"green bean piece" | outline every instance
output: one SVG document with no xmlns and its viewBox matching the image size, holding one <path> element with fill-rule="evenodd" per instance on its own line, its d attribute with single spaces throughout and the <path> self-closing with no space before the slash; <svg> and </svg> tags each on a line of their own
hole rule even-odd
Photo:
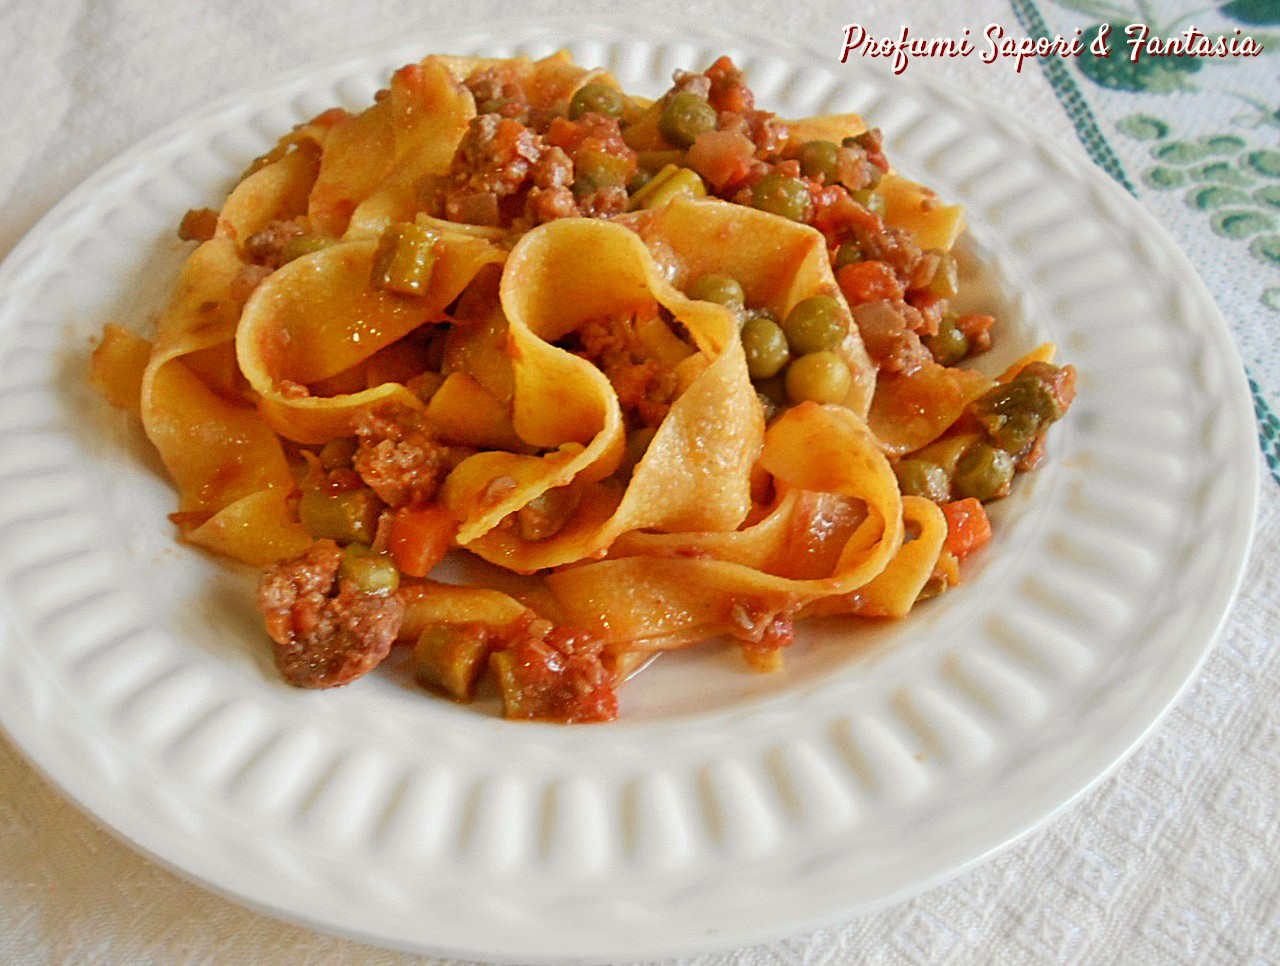
<svg viewBox="0 0 1280 966">
<path fill-rule="evenodd" d="M 313 234 L 306 234 L 299 236 L 291 237 L 284 241 L 280 251 L 281 264 L 290 262 L 296 259 L 322 250 L 330 245 L 330 240 L 322 236 Z"/>
<path fill-rule="evenodd" d="M 910 458 L 899 461 L 894 468 L 902 494 L 922 497 L 940 503 L 949 500 L 950 482 L 944 468 L 935 463 L 922 459 Z"/>
<path fill-rule="evenodd" d="M 932 294 L 944 298 L 951 298 L 958 294 L 959 288 L 957 264 L 954 256 L 949 252 L 941 252 L 939 263 L 926 289 Z"/>
<path fill-rule="evenodd" d="M 803 175 L 812 178 L 821 177 L 825 184 L 833 184 L 837 179 L 838 148 L 835 143 L 824 140 L 807 141 L 800 149 L 799 159 Z"/>
<path fill-rule="evenodd" d="M 850 239 L 840 244 L 837 249 L 833 261 L 833 268 L 837 270 L 849 264 L 863 261 L 865 257 L 861 245 L 855 240 Z"/>
<path fill-rule="evenodd" d="M 579 89 L 573 96 L 570 102 L 568 112 L 570 119 L 577 120 L 585 113 L 592 112 L 619 118 L 623 115 L 626 105 L 626 97 L 622 92 L 602 82 L 590 82 Z"/>
<path fill-rule="evenodd" d="M 1014 460 L 1005 450 L 977 441 L 963 453 L 957 463 L 951 485 L 957 498 L 975 498 L 984 502 L 1007 495 L 1014 473 Z"/>
<path fill-rule="evenodd" d="M 321 465 L 327 470 L 350 467 L 357 448 L 357 443 L 355 437 L 338 437 L 326 443 L 320 450 L 318 456 Z"/>
<path fill-rule="evenodd" d="M 842 342 L 848 332 L 840 306 L 836 299 L 828 295 L 816 295 L 797 303 L 783 322 L 783 328 L 792 352 L 802 355 L 834 348 Z"/>
<path fill-rule="evenodd" d="M 807 186 L 800 179 L 789 177 L 777 171 L 772 171 L 761 179 L 752 190 L 752 203 L 755 208 L 798 222 L 806 222 L 811 210 L 811 201 Z"/>
<path fill-rule="evenodd" d="M 656 209 L 664 206 L 680 195 L 685 195 L 695 198 L 704 198 L 707 194 L 705 185 L 695 171 L 673 165 L 667 165 L 634 194 L 630 197 L 629 210 L 646 209 Z"/>
<path fill-rule="evenodd" d="M 671 96 L 664 107 L 658 123 L 659 131 L 668 142 L 683 148 L 689 148 L 699 135 L 715 129 L 717 122 L 717 112 L 705 99 L 689 91 L 681 91 Z"/>
<path fill-rule="evenodd" d="M 953 318 L 944 317 L 940 324 L 938 333 L 925 339 L 925 344 L 938 364 L 945 366 L 952 366 L 961 361 L 969 353 L 969 341 L 966 335 L 957 328 Z"/>
<path fill-rule="evenodd" d="M 654 172 L 645 168 L 641 167 L 634 174 L 628 182 L 626 187 L 629 194 L 634 194 L 639 191 L 652 180 L 654 176 Z"/>
<path fill-rule="evenodd" d="M 353 543 L 344 548 L 344 555 L 338 571 L 339 580 L 349 581 L 362 593 L 386 596 L 399 588 L 400 578 L 399 570 L 389 556 L 372 551 L 369 547 L 359 543 Z"/>
<path fill-rule="evenodd" d="M 840 403 L 846 398 L 852 385 L 852 375 L 848 366 L 838 355 L 829 351 L 819 351 L 802 356 L 792 361 L 786 373 L 786 387 L 789 398 L 795 403 L 810 401 L 821 403 Z"/>
<path fill-rule="evenodd" d="M 374 287 L 404 295 L 423 296 L 428 290 L 435 262 L 435 248 L 438 238 L 432 231 L 415 224 L 394 224 L 383 233 L 373 261 L 372 280 Z"/>
<path fill-rule="evenodd" d="M 414 648 L 414 671 L 416 680 L 425 686 L 439 690 L 458 701 L 469 701 L 473 698 L 476 684 L 483 670 L 493 645 L 481 627 L 470 625 L 430 624 L 424 629 Z"/>
<path fill-rule="evenodd" d="M 787 340 L 782 328 L 774 321 L 766 317 L 757 315 L 747 321 L 741 331 L 741 335 L 748 371 L 752 379 L 766 379 L 775 375 L 786 365 L 789 355 Z"/>
<path fill-rule="evenodd" d="M 342 491 L 306 490 L 301 496 L 298 509 L 301 522 L 309 534 L 316 539 L 331 539 L 341 543 L 372 542 L 382 504 L 372 490 L 364 487 Z"/>
<path fill-rule="evenodd" d="M 585 150 L 579 152 L 575 160 L 575 188 L 579 182 L 585 181 L 590 190 L 602 187 L 622 186 L 626 184 L 630 174 L 628 161 L 624 158 L 605 151 Z"/>
<path fill-rule="evenodd" d="M 701 301 L 707 301 L 741 310 L 745 305 L 745 293 L 740 283 L 732 277 L 719 274 L 705 274 L 692 281 L 686 293 L 688 298 Z"/>
</svg>

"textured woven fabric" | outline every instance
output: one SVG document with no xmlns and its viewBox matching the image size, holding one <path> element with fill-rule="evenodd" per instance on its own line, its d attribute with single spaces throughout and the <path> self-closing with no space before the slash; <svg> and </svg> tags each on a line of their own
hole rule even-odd
<svg viewBox="0 0 1280 966">
<path fill-rule="evenodd" d="M 1280 485 L 1265 473 L 1254 551 L 1241 598 L 1202 673 L 1149 741 L 1116 773 L 1033 835 L 954 881 L 891 909 L 818 933 L 692 961 L 700 966 L 872 963 L 1227 963 L 1280 961 L 1280 647 Z M 5 254 L 54 202 L 90 172 L 143 136 L 211 99 L 290 67 L 334 56 L 352 46 L 462 24 L 464 18 L 599 13 L 602 5 L 552 0 L 512 11 L 493 0 L 454 4 L 391 0 L 362 3 L 247 0 L 225 4 L 112 0 L 11 0 L 0 7 L 0 48 L 4 138 L 0 139 L 0 255 Z M 944 77 L 1010 108 L 1128 184 L 1189 253 L 1229 318 L 1257 387 L 1261 438 L 1275 441 L 1280 381 L 1280 274 L 1268 240 L 1280 218 L 1268 152 L 1280 147 L 1280 56 L 1244 64 L 1224 64 L 1138 81 L 1087 73 L 1076 64 L 1028 65 L 1021 74 L 973 60 L 911 63 L 910 72 Z M 421 961 L 277 922 L 194 887 L 113 840 L 53 790 L 0 738 L 0 963 L 392 963 Z M 965 0 L 933 4 L 782 5 L 768 0 L 649 0 L 655 15 L 791 38 L 837 54 L 840 28 L 854 17 L 878 31 L 895 31 L 905 19 L 916 31 L 943 36 L 1000 22 L 1010 31 L 1060 31 L 1138 12 L 1123 0 Z M 1203 26 L 1230 30 L 1232 9 L 1260 20 L 1275 3 L 1230 3 Z M 1154 11 L 1170 25 L 1197 3 L 1179 0 Z"/>
</svg>

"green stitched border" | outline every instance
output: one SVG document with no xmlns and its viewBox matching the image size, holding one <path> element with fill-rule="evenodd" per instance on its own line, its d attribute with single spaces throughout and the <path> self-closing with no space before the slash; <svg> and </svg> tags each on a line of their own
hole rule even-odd
<svg viewBox="0 0 1280 966">
<path fill-rule="evenodd" d="M 1110 146 L 1089 106 L 1062 60 L 1053 58 L 1038 59 L 1064 109 L 1072 121 L 1079 139 L 1092 159 L 1132 194 L 1136 195 L 1136 190 L 1128 178 L 1118 157 Z M 1051 36 L 1046 23 L 1032 0 L 1010 0 L 1015 16 L 1033 39 Z"/>
<path fill-rule="evenodd" d="M 1079 139 L 1094 162 L 1110 175 L 1132 195 L 1137 196 L 1137 192 L 1125 173 L 1122 163 L 1110 145 L 1088 103 L 1062 61 L 1054 58 L 1039 58 L 1039 62 L 1064 110 L 1072 121 Z M 1273 479 L 1280 485 L 1280 420 L 1271 409 L 1258 384 L 1246 367 L 1245 372 L 1250 388 L 1259 430 L 1259 444 Z M 1047 24 L 1033 0 L 1010 0 L 1013 12 L 1030 37 L 1035 38 L 1050 36 Z"/>
<path fill-rule="evenodd" d="M 1271 409 L 1263 395 L 1259 385 L 1252 376 L 1246 373 L 1251 391 L 1256 414 L 1259 425 L 1259 440 L 1264 457 L 1274 479 L 1280 484 L 1280 420 Z"/>
</svg>

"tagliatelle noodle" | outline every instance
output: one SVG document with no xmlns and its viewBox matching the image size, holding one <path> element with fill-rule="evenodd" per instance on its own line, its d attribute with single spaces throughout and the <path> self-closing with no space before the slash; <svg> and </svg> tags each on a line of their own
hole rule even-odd
<svg viewBox="0 0 1280 966">
<path fill-rule="evenodd" d="M 362 363 L 424 323 L 441 320 L 444 309 L 460 294 L 484 265 L 502 263 L 503 252 L 486 240 L 460 231 L 441 234 L 428 290 L 421 298 L 408 298 L 374 287 L 370 279 L 377 239 L 347 240 L 295 260 L 276 271 L 256 289 L 244 309 L 237 336 L 237 355 L 241 371 L 261 398 L 260 407 L 266 423 L 284 437 L 306 443 L 322 442 L 351 432 L 355 413 L 368 407 L 396 403 L 420 410 L 421 401 L 401 383 L 385 383 L 362 391 L 326 397 L 298 391 L 302 387 L 334 376 Z"/>
<path fill-rule="evenodd" d="M 563 569 L 547 579 L 569 620 L 615 643 L 634 642 L 634 646 L 662 648 L 682 645 L 739 627 L 744 610 L 759 624 L 778 615 L 792 615 L 799 606 L 820 598 L 849 593 L 868 584 L 888 567 L 903 543 L 903 505 L 892 469 L 860 417 L 844 407 L 806 403 L 781 415 L 766 432 L 760 463 L 787 491 L 764 520 L 743 530 L 720 534 L 687 533 L 671 537 L 635 533 L 615 548 L 620 557 Z M 863 502 L 867 516 L 850 531 L 829 575 L 797 577 L 763 569 L 780 560 L 790 518 L 801 505 L 800 491 L 829 494 Z"/>
<path fill-rule="evenodd" d="M 946 518 L 936 504 L 922 497 L 904 496 L 902 500 L 904 521 L 908 537 L 884 570 L 864 586 L 851 592 L 820 598 L 802 608 L 799 617 L 841 615 L 846 614 L 865 617 L 899 618 L 908 615 L 933 571 L 947 534 Z"/>
<path fill-rule="evenodd" d="M 722 306 L 690 300 L 667 282 L 638 236 L 619 225 L 588 219 L 561 219 L 527 233 L 512 250 L 504 272 L 501 294 L 509 329 L 514 381 L 514 427 L 525 442 L 552 452 L 541 456 L 486 451 L 463 461 L 445 483 L 445 503 L 462 519 L 458 542 L 487 560 L 524 573 L 603 553 L 618 535 L 641 527 L 662 530 L 731 530 L 741 523 L 750 508 L 750 470 L 759 451 L 764 422 L 747 374 L 735 316 Z M 621 457 L 624 429 L 617 397 L 604 374 L 590 362 L 552 344 L 592 320 L 639 313 L 658 303 L 687 329 L 705 365 L 674 402 L 625 488 L 609 477 Z M 577 514 L 561 532 L 547 540 L 529 541 L 499 522 L 551 488 L 571 484 L 587 486 Z"/>
<path fill-rule="evenodd" d="M 963 413 L 967 405 L 991 388 L 995 382 L 977 371 L 944 367 L 931 360 L 909 375 L 880 372 L 867 420 L 886 452 L 892 455 L 901 455 L 915 451 L 941 436 Z"/>
</svg>

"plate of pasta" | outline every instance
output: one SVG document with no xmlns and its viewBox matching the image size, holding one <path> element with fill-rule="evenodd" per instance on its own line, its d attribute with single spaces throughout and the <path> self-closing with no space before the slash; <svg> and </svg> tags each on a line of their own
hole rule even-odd
<svg viewBox="0 0 1280 966">
<path fill-rule="evenodd" d="M 67 197 L 7 260 L 0 276 L 0 394 L 12 401 L 4 424 L 2 723 L 38 768 L 105 825 L 166 865 L 242 902 L 319 928 L 406 949 L 518 962 L 669 956 L 776 936 L 872 909 L 950 875 L 1039 823 L 1105 774 L 1156 722 L 1200 664 L 1229 605 L 1247 552 L 1256 484 L 1248 394 L 1224 323 L 1176 247 L 1106 178 L 989 109 L 928 86 L 813 61 L 773 42 L 709 33 L 697 48 L 656 24 L 547 24 L 442 35 L 299 72 L 218 104 L 141 144 Z"/>
</svg>

